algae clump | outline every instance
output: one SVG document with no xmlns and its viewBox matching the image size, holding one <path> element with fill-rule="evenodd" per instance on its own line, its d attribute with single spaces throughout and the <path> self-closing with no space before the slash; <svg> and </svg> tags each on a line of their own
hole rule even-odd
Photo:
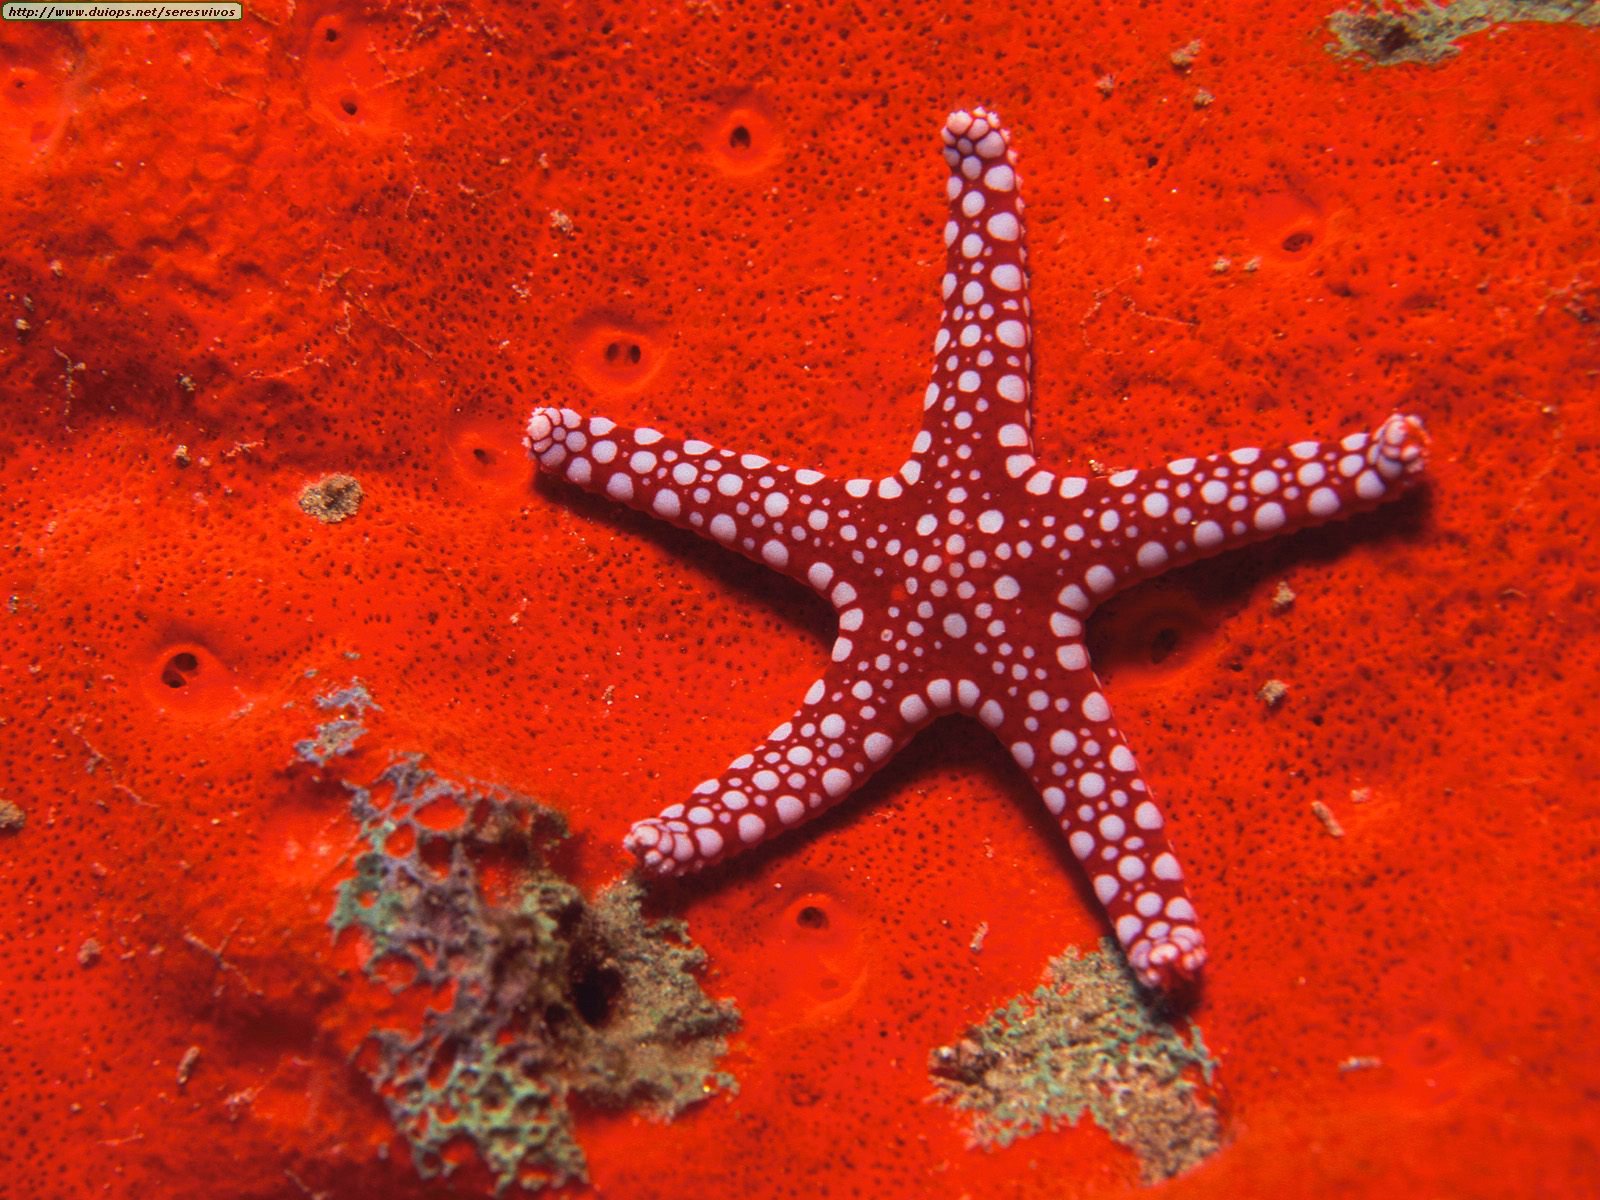
<svg viewBox="0 0 1600 1200">
<path fill-rule="evenodd" d="M 1082 955 L 1072 947 L 1048 964 L 1043 982 L 1032 992 L 1015 997 L 954 1044 L 934 1049 L 928 1062 L 938 1097 L 973 1115 L 970 1134 L 973 1144 L 991 1149 L 1063 1124 L 1076 1125 L 1085 1113 L 1138 1158 L 1145 1182 L 1156 1182 L 1186 1172 L 1221 1145 L 1221 1120 L 1207 1093 L 1216 1065 L 1195 1026 L 1187 1039 L 1152 1008 L 1113 943 L 1106 939 L 1098 950 Z"/>
<path fill-rule="evenodd" d="M 639 888 L 627 879 L 589 900 L 551 868 L 547 855 L 567 833 L 561 816 L 513 792 L 471 790 L 432 774 L 414 757 L 397 761 L 369 788 L 354 787 L 351 806 L 367 848 L 357 857 L 354 876 L 341 884 L 330 924 L 335 935 L 358 930 L 370 948 L 363 970 L 395 991 L 422 987 L 450 997 L 447 1011 L 427 1008 L 419 1030 L 373 1030 L 359 1060 L 410 1146 L 414 1164 L 424 1179 L 452 1173 L 464 1141 L 472 1144 L 502 1192 L 513 1185 L 534 1189 L 588 1181 L 586 1160 L 574 1133 L 570 1099 L 608 1108 L 641 1108 L 663 1120 L 734 1084 L 715 1068 L 739 1019 L 734 1005 L 706 997 L 696 977 L 706 959 L 677 919 L 646 920 Z M 441 828 L 440 811 L 461 815 L 451 827 Z M 510 885 L 486 889 L 489 875 Z"/>
</svg>

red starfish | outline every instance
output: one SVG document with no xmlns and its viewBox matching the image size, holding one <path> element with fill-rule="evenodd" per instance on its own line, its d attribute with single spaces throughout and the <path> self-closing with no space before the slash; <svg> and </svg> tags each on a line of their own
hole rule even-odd
<svg viewBox="0 0 1600 1200">
<path fill-rule="evenodd" d="M 561 409 L 540 408 L 529 419 L 527 445 L 544 470 L 719 542 L 811 586 L 837 609 L 840 623 L 829 669 L 812 685 L 795 715 L 684 802 L 634 826 L 625 843 L 648 870 L 665 875 L 695 871 L 805 821 L 839 802 L 941 712 L 970 712 L 1000 737 L 1031 780 L 1083 866 L 1139 978 L 1162 988 L 1195 974 L 1207 957 L 1196 914 L 1155 805 L 1088 663 L 1083 624 L 1096 604 L 1117 590 L 1181 563 L 1374 506 L 1400 492 L 1421 471 L 1427 438 L 1415 416 L 1393 415 L 1373 433 L 1354 432 L 1333 445 L 1307 441 L 1276 449 L 1247 448 L 1099 478 L 1055 474 L 1036 464 L 1031 433 L 1031 327 L 1018 179 L 1008 137 L 994 114 L 979 108 L 950 115 L 942 134 L 950 176 L 944 311 L 922 427 L 899 471 L 879 480 L 835 478 Z"/>
</svg>

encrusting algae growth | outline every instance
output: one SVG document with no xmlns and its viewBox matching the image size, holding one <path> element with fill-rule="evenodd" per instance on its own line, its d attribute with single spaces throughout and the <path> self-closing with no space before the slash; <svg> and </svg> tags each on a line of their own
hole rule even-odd
<svg viewBox="0 0 1600 1200">
<path fill-rule="evenodd" d="M 1086 1113 L 1118 1143 L 1137 1154 L 1145 1182 L 1159 1182 L 1193 1168 L 1220 1147 L 1221 1116 L 1205 1092 L 1218 1065 L 1206 1050 L 1198 1026 L 1185 1038 L 1154 1010 L 1112 941 L 1084 955 L 1070 948 L 1050 963 L 1043 983 L 1006 1004 L 954 1044 L 935 1049 L 928 1065 L 941 1098 L 972 1114 L 972 1141 L 985 1147 L 1003 1146 L 1063 1123 L 1075 1125 Z"/>
<path fill-rule="evenodd" d="M 988 4 L 421 5 L 265 0 L 230 22 L 0 22 L 0 442 L 7 516 L 0 626 L 0 1078 L 2 1200 L 435 1200 L 463 1196 L 782 1197 L 1586 1197 L 1600 1189 L 1591 1102 L 1600 1085 L 1592 1006 L 1600 764 L 1587 724 L 1600 663 L 1600 176 L 1600 40 L 1591 5 L 1495 2 L 1415 6 Z M 1215 451 L 1325 443 L 1412 413 L 1431 439 L 1418 485 L 1376 510 L 1174 569 L 1100 606 L 1080 639 L 1181 861 L 1183 896 L 1145 895 L 1135 820 L 1054 804 L 1053 735 L 1085 731 L 999 697 L 1015 737 L 939 708 L 836 807 L 687 879 L 639 876 L 623 840 L 761 740 L 833 661 L 835 614 L 770 568 L 537 471 L 522 446 L 531 413 L 570 410 L 856 481 L 895 476 L 921 421 L 943 301 L 941 121 L 979 108 L 1004 114 L 1026 187 L 1032 415 L 1017 445 L 1059 480 L 1108 481 Z M 1192 902 L 1207 961 L 1167 1002 L 1132 982 L 1117 936 L 1168 938 L 1173 898 Z M 937 611 L 1014 666 L 1061 659 L 973 611 Z M 1269 461 L 1233 465 L 1262 508 L 1309 484 Z M 693 847 L 727 851 L 746 814 L 721 788 L 720 848 L 683 812 Z M 1118 848 L 1115 883 L 1082 866 L 1080 831 Z"/>
<path fill-rule="evenodd" d="M 685 939 L 682 921 L 643 919 L 637 884 L 623 881 L 606 889 L 591 904 L 543 861 L 550 841 L 568 836 L 561 817 L 518 795 L 468 791 L 404 758 L 384 771 L 372 788 L 354 787 L 350 806 L 366 847 L 354 861 L 355 875 L 341 884 L 330 924 L 336 934 L 363 933 L 367 976 L 399 992 L 420 988 L 448 1001 L 444 1008 L 429 1006 L 418 1030 L 379 1029 L 358 1058 L 408 1143 L 423 1178 L 450 1173 L 467 1143 L 490 1168 L 498 1192 L 515 1183 L 533 1188 L 587 1181 L 586 1161 L 574 1133 L 569 1097 L 606 1108 L 638 1107 L 667 1119 L 733 1083 L 715 1067 L 739 1021 L 733 1004 L 707 999 L 694 979 L 706 956 Z M 488 855 L 513 878 L 504 901 L 487 897 L 475 853 Z M 436 827 L 442 809 L 458 824 Z"/>
</svg>

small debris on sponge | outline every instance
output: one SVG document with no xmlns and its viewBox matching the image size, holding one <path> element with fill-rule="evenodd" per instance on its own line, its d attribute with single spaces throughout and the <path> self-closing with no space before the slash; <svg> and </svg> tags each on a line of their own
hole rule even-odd
<svg viewBox="0 0 1600 1200">
<path fill-rule="evenodd" d="M 1202 52 L 1203 44 L 1202 39 L 1195 39 L 1185 45 L 1172 51 L 1169 57 L 1174 68 L 1181 72 L 1186 72 L 1191 69 Z"/>
<path fill-rule="evenodd" d="M 298 496 L 301 510 L 325 524 L 339 523 L 355 515 L 363 499 L 363 491 L 360 484 L 354 477 L 344 474 L 331 474 L 307 485 Z"/>
<path fill-rule="evenodd" d="M 186 1049 L 177 1066 L 176 1073 L 176 1083 L 181 1088 L 187 1084 L 192 1076 L 201 1054 L 200 1046 L 192 1045 Z"/>
<path fill-rule="evenodd" d="M 1345 835 L 1343 828 L 1330 808 L 1324 802 L 1314 800 L 1311 804 L 1311 810 L 1330 835 L 1336 838 L 1341 838 Z"/>
</svg>

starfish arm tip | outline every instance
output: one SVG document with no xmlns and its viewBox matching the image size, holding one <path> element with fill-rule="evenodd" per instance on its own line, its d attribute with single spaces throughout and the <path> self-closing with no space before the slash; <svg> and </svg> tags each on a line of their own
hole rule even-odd
<svg viewBox="0 0 1600 1200">
<path fill-rule="evenodd" d="M 994 107 L 982 103 L 955 109 L 949 113 L 941 131 L 941 136 L 946 147 L 957 147 L 964 140 L 974 147 L 982 147 L 981 153 L 984 158 L 1001 158 L 1011 149 L 1011 136 L 998 112 Z"/>
<path fill-rule="evenodd" d="M 697 869 L 704 864 L 703 852 L 706 848 L 696 842 L 683 822 L 659 818 L 650 818 L 634 823 L 623 842 L 624 848 L 638 859 L 640 867 L 648 874 L 663 877 L 685 874 Z"/>
<path fill-rule="evenodd" d="M 1197 981 L 1207 960 L 1207 954 L 1203 938 L 1197 927 L 1178 924 L 1159 937 L 1142 937 L 1126 950 L 1136 976 L 1146 988 L 1167 993 Z"/>
<path fill-rule="evenodd" d="M 568 430 L 576 428 L 582 421 L 581 415 L 570 409 L 545 406 L 536 409 L 531 413 L 525 428 L 523 443 L 531 456 L 547 469 L 554 469 L 565 457 L 565 451 L 560 443 Z"/>
<path fill-rule="evenodd" d="M 1425 468 L 1431 440 L 1421 419 L 1413 414 L 1397 412 L 1389 417 L 1373 434 L 1373 442 L 1378 458 L 1377 465 L 1379 472 L 1387 478 L 1411 478 L 1420 474 Z"/>
</svg>

